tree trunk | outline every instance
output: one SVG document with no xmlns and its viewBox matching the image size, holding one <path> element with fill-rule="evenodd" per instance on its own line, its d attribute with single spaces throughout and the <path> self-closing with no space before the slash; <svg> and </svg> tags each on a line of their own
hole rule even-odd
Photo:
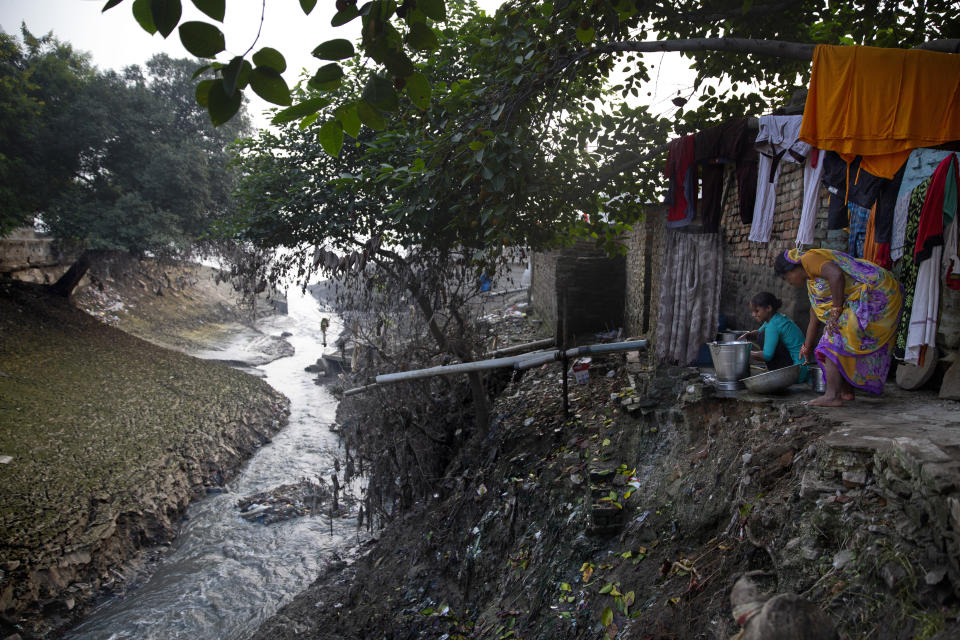
<svg viewBox="0 0 960 640">
<path fill-rule="evenodd" d="M 465 353 L 456 345 L 451 343 L 437 324 L 432 306 L 415 281 L 408 278 L 407 286 L 425 317 L 431 334 L 441 349 L 454 354 L 463 361 L 471 359 L 471 354 Z M 476 371 L 467 372 L 475 414 L 475 423 L 480 433 L 485 433 L 489 426 L 489 407 L 481 373 Z"/>
<path fill-rule="evenodd" d="M 86 249 L 77 260 L 59 280 L 50 286 L 50 290 L 55 294 L 64 297 L 69 297 L 82 279 L 86 274 L 92 263 L 92 252 Z"/>
<path fill-rule="evenodd" d="M 631 41 L 599 44 L 580 55 L 586 56 L 606 53 L 629 52 L 708 51 L 722 51 L 763 55 L 802 60 L 812 60 L 816 44 L 739 38 L 696 38 L 688 39 L 653 41 Z M 960 39 L 942 39 L 924 43 L 915 48 L 948 53 L 960 53 Z"/>
</svg>

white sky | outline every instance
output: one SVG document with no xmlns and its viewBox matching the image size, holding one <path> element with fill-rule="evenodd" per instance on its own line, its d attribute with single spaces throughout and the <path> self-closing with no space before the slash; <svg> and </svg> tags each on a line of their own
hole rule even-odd
<svg viewBox="0 0 960 640">
<path fill-rule="evenodd" d="M 126 0 L 103 14 L 101 10 L 107 0 L 0 0 L 0 30 L 18 35 L 22 21 L 34 35 L 43 35 L 51 31 L 62 41 L 69 42 L 76 50 L 91 53 L 95 65 L 102 69 L 119 69 L 132 64 L 141 64 L 159 51 L 175 57 L 192 57 L 181 45 L 176 30 L 165 40 L 158 34 L 151 36 L 140 28 L 131 14 L 132 0 Z M 277 49 L 286 57 L 288 68 L 283 75 L 289 86 L 295 84 L 304 66 L 312 72 L 323 63 L 309 55 L 316 45 L 331 38 L 344 38 L 354 41 L 358 38 L 360 19 L 336 28 L 329 26 L 335 10 L 333 0 L 319 0 L 309 17 L 304 15 L 297 0 L 267 0 L 262 32 L 254 50 L 267 45 Z M 646 54 L 644 60 L 659 67 L 649 73 L 657 81 L 646 88 L 652 96 L 641 95 L 640 103 L 649 99 L 656 113 L 671 112 L 673 108 L 669 101 L 680 89 L 685 96 L 693 81 L 688 62 L 676 54 Z M 260 19 L 261 0 L 233 0 L 226 5 L 226 17 L 222 29 L 226 36 L 227 51 L 217 58 L 222 61 L 246 51 L 256 40 Z M 268 119 L 259 113 L 269 105 L 250 92 L 246 93 L 252 97 L 247 107 L 256 126 L 265 126 Z M 187 0 L 183 0 L 184 20 L 214 21 L 201 13 Z M 478 0 L 478 5 L 492 15 L 503 0 Z"/>
</svg>

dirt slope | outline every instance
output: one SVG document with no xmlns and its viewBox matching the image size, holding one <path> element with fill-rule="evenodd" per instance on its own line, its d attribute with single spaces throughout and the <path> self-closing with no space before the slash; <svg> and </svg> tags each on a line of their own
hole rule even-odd
<svg viewBox="0 0 960 640">
<path fill-rule="evenodd" d="M 764 590 L 799 593 L 829 614 L 844 638 L 957 638 L 958 601 L 949 583 L 924 577 L 925 551 L 897 536 L 892 525 L 901 514 L 878 492 L 854 483 L 836 490 L 813 485 L 814 471 L 835 466 L 819 440 L 831 425 L 796 403 L 743 401 L 711 397 L 693 370 L 630 371 L 620 357 L 594 360 L 589 387 L 573 387 L 573 418 L 561 419 L 556 365 L 532 371 L 501 394 L 493 414 L 499 416 L 491 432 L 474 437 L 436 486 L 436 499 L 388 526 L 355 564 L 333 561 L 314 585 L 259 629 L 257 640 L 466 638 L 515 639 L 726 639 L 738 633 L 729 602 L 730 586 L 744 572 L 760 571 Z"/>
</svg>

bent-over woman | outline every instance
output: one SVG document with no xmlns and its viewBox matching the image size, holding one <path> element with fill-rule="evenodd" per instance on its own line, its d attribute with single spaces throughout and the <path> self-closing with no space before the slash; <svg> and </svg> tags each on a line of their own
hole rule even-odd
<svg viewBox="0 0 960 640">
<path fill-rule="evenodd" d="M 903 295 L 901 286 L 890 272 L 870 262 L 854 258 L 842 252 L 824 249 L 814 249 L 801 254 L 795 248 L 776 257 L 774 271 L 794 287 L 806 286 L 811 305 L 810 318 L 800 356 L 807 357 L 812 350 L 825 375 L 826 390 L 823 396 L 810 403 L 821 406 L 842 406 L 843 401 L 853 400 L 855 388 L 880 395 L 889 370 L 893 345 L 901 311 Z M 820 322 L 826 325 L 823 334 L 814 348 Z"/>
</svg>

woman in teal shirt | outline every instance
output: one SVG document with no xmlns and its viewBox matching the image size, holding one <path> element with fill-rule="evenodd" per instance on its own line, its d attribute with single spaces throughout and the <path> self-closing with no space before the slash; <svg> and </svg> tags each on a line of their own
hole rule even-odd
<svg viewBox="0 0 960 640">
<path fill-rule="evenodd" d="M 757 336 L 761 337 L 762 350 L 753 350 L 751 356 L 755 359 L 765 361 L 770 371 L 795 364 L 804 364 L 799 352 L 804 343 L 804 335 L 798 325 L 785 315 L 777 311 L 783 303 L 770 292 L 760 292 L 754 296 L 750 303 L 751 314 L 761 325 L 760 329 L 746 333 L 744 337 L 753 337 Z M 808 374 L 807 366 L 802 366 L 798 378 L 798 382 L 806 381 Z"/>
</svg>

